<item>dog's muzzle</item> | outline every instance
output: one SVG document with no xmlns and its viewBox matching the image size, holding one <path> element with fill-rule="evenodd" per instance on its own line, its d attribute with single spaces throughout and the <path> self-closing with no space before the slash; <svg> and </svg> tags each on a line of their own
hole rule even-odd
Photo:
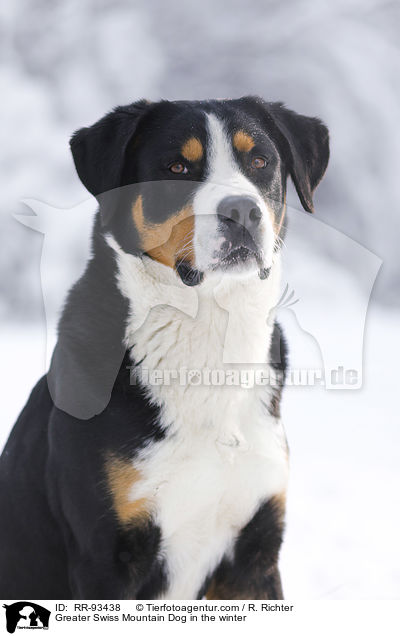
<svg viewBox="0 0 400 636">
<path fill-rule="evenodd" d="M 252 197 L 244 196 L 228 196 L 223 199 L 218 206 L 217 210 L 217 214 L 220 232 L 223 239 L 220 249 L 219 257 L 220 265 L 225 268 L 248 261 L 253 258 L 257 262 L 262 260 L 259 244 L 260 225 L 262 217 L 262 213 L 256 201 Z"/>
</svg>

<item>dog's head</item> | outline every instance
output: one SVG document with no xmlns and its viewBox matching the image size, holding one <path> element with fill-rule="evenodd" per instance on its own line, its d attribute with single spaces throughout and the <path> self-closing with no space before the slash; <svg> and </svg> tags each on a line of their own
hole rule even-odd
<svg viewBox="0 0 400 636">
<path fill-rule="evenodd" d="M 234 100 L 186 101 L 149 103 L 142 101 L 116 109 L 91 127 L 78 130 L 71 139 L 71 147 L 78 175 L 88 190 L 98 198 L 103 226 L 126 252 L 138 255 L 146 254 L 164 265 L 175 269 L 186 284 L 198 284 L 208 272 L 222 270 L 234 275 L 258 271 L 261 278 L 267 276 L 284 231 L 286 180 L 290 174 L 304 209 L 313 212 L 312 193 L 325 172 L 329 155 L 328 130 L 320 120 L 296 114 L 279 103 L 268 103 L 254 96 Z"/>
</svg>

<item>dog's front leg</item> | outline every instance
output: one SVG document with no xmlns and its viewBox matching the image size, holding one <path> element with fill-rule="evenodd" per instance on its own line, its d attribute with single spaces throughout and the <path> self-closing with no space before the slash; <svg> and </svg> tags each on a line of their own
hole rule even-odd
<svg viewBox="0 0 400 636">
<path fill-rule="evenodd" d="M 216 575 L 212 579 L 208 587 L 205 595 L 207 599 L 220 600 L 278 600 L 283 599 L 283 594 L 280 575 L 277 565 L 275 565 L 267 572 L 259 573 L 250 578 L 243 578 L 234 566 L 229 572 L 229 568 L 220 569 Z"/>
<path fill-rule="evenodd" d="M 79 543 L 71 536 L 68 547 L 69 577 L 73 599 L 123 599 L 156 598 L 163 588 L 165 581 L 164 563 L 158 557 L 160 538 L 158 528 L 150 521 L 139 526 L 122 529 L 111 526 L 103 519 L 91 530 L 89 542 L 83 536 L 78 537 Z"/>
<path fill-rule="evenodd" d="M 285 501 L 284 496 L 275 496 L 261 506 L 251 520 L 242 530 L 236 540 L 232 556 L 224 558 L 204 587 L 202 592 L 207 599 L 282 599 L 283 595 L 278 564 L 278 559 L 284 526 L 284 515 Z"/>
</svg>

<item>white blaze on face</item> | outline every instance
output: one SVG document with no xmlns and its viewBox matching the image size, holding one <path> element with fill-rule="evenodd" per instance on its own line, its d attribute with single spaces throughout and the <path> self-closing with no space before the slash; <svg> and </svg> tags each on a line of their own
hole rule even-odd
<svg viewBox="0 0 400 636">
<path fill-rule="evenodd" d="M 193 207 L 195 218 L 194 248 L 196 267 L 201 271 L 207 271 L 218 263 L 217 255 L 224 239 L 218 227 L 217 208 L 221 201 L 227 196 L 248 196 L 254 199 L 262 213 L 262 218 L 260 226 L 260 234 L 264 256 L 263 261 L 266 268 L 270 267 L 272 263 L 274 240 L 273 224 L 266 204 L 257 188 L 241 171 L 233 153 L 231 140 L 224 129 L 223 124 L 214 114 L 206 114 L 209 139 L 207 152 L 208 170 L 208 175 L 203 185 L 199 187 L 194 198 Z M 254 270 L 259 268 L 254 260 Z"/>
</svg>

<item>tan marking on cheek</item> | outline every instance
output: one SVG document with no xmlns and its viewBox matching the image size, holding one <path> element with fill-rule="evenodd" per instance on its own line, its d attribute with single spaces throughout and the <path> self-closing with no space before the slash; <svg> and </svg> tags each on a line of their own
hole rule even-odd
<svg viewBox="0 0 400 636">
<path fill-rule="evenodd" d="M 182 258 L 192 265 L 194 262 L 194 250 L 193 246 L 194 228 L 194 217 L 191 205 L 186 206 L 160 224 L 155 224 L 147 222 L 144 218 L 143 211 L 143 202 L 141 194 L 132 208 L 132 216 L 141 239 L 141 246 L 144 252 L 154 259 L 169 267 L 173 268 L 178 258 Z"/>
<path fill-rule="evenodd" d="M 113 499 L 113 506 L 119 522 L 123 525 L 127 525 L 131 523 L 144 521 L 150 517 L 150 507 L 149 503 L 144 497 L 136 500 L 130 500 L 130 494 L 132 486 L 141 480 L 141 473 L 129 462 L 113 456 L 110 456 L 106 461 L 106 470 L 109 490 Z"/>
<path fill-rule="evenodd" d="M 142 238 L 145 230 L 145 222 L 143 214 L 143 200 L 142 195 L 139 195 L 132 207 L 132 217 L 137 230 L 140 237 Z"/>
<path fill-rule="evenodd" d="M 234 134 L 233 139 L 233 144 L 236 149 L 240 152 L 248 152 L 254 147 L 255 143 L 252 137 L 247 133 L 241 130 L 239 130 Z"/>
<path fill-rule="evenodd" d="M 275 233 L 277 237 L 280 235 L 280 230 L 281 232 L 283 222 L 285 217 L 286 211 L 286 203 L 284 203 L 282 210 L 281 216 L 278 224 L 275 223 Z"/>
<path fill-rule="evenodd" d="M 284 193 L 282 209 L 280 218 L 278 222 L 276 218 L 274 216 L 274 222 L 273 220 L 274 228 L 274 229 L 276 237 L 279 237 L 280 233 L 286 213 L 287 206 L 286 205 L 286 192 Z"/>
<path fill-rule="evenodd" d="M 282 227 L 286 212 L 286 195 L 285 193 L 282 206 L 282 210 L 280 218 L 278 220 L 274 211 L 269 204 L 268 199 L 264 199 L 265 201 L 268 212 L 273 228 L 275 236 L 278 237 L 282 228 Z"/>
<path fill-rule="evenodd" d="M 201 160 L 203 156 L 203 147 L 198 138 L 192 137 L 185 142 L 181 149 L 181 153 L 183 157 L 189 161 L 194 162 Z"/>
</svg>

